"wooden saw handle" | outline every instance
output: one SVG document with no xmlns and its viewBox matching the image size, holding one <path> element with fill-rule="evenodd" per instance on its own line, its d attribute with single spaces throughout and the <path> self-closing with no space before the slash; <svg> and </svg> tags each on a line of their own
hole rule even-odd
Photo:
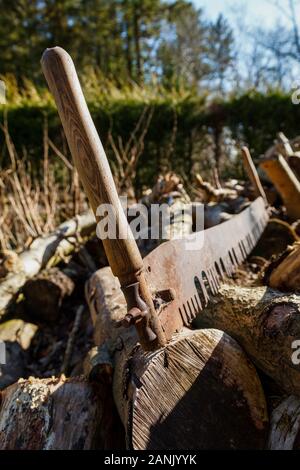
<svg viewBox="0 0 300 470">
<path fill-rule="evenodd" d="M 119 199 L 107 158 L 87 106 L 73 62 L 68 53 L 59 46 L 45 50 L 41 60 L 42 68 L 49 87 L 54 97 L 73 159 L 83 186 L 97 219 L 97 208 L 102 204 L 109 204 L 113 208 L 116 225 L 117 238 L 113 239 L 107 238 L 102 241 L 113 274 L 118 277 L 122 288 L 132 284 L 139 283 L 139 293 L 150 310 L 150 319 L 153 343 L 163 344 L 163 335 L 158 321 L 149 290 L 146 285 L 143 273 L 143 262 L 138 248 L 132 234 Z M 146 320 L 141 320 L 137 326 L 143 346 L 150 350 L 154 347 L 145 344 L 150 342 L 149 336 L 145 331 L 149 326 Z"/>
</svg>

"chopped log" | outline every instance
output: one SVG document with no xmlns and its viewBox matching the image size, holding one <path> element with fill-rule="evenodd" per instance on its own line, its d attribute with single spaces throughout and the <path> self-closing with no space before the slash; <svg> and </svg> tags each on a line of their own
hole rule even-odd
<svg viewBox="0 0 300 470">
<path fill-rule="evenodd" d="M 0 284 L 0 318 L 4 315 L 21 287 L 23 287 L 27 280 L 33 277 L 46 267 L 54 266 L 66 256 L 70 254 L 76 247 L 76 235 L 86 236 L 94 230 L 96 222 L 93 213 L 90 211 L 61 224 L 55 232 L 45 237 L 40 237 L 34 240 L 29 249 L 19 255 L 18 271 L 14 272 L 10 272 Z"/>
<path fill-rule="evenodd" d="M 287 162 L 281 154 L 270 159 L 265 160 L 260 164 L 261 168 L 265 171 L 272 182 L 280 194 L 287 211 L 288 216 L 293 220 L 300 219 L 300 183 Z"/>
<path fill-rule="evenodd" d="M 223 285 L 217 295 L 211 297 L 211 301 L 196 319 L 196 325 L 200 327 L 221 329 L 237 340 L 254 362 L 264 373 L 270 377 L 286 392 L 300 396 L 300 366 L 294 364 L 292 358 L 293 352 L 292 343 L 300 337 L 300 297 L 292 294 L 288 295 L 266 287 L 245 288 L 235 286 Z"/>
<path fill-rule="evenodd" d="M 280 257 L 270 264 L 266 273 L 266 279 L 267 283 L 270 287 L 278 289 L 282 291 L 299 292 L 300 290 L 300 245 L 298 240 L 293 246 L 288 248 Z"/>
<path fill-rule="evenodd" d="M 270 418 L 270 430 L 267 447 L 270 450 L 300 450 L 300 398 L 292 395 L 283 400 L 273 411 Z"/>
<path fill-rule="evenodd" d="M 26 282 L 26 283 L 22 290 L 25 298 L 24 304 L 27 315 L 31 318 L 41 321 L 54 322 L 58 319 L 60 312 L 60 308 L 64 299 L 72 294 L 75 286 L 73 280 L 58 268 L 54 267 L 43 271 L 33 278 Z"/>
<path fill-rule="evenodd" d="M 170 449 L 263 448 L 266 435 L 267 415 L 264 394 L 255 369 L 234 340 L 221 331 L 211 330 L 194 331 L 186 330 L 175 336 L 166 347 L 151 353 L 145 353 L 137 342 L 137 335 L 134 327 L 125 328 L 120 326 L 126 312 L 126 304 L 118 281 L 107 267 L 96 272 L 86 284 L 86 295 L 95 327 L 95 342 L 98 347 L 98 371 L 114 365 L 113 390 L 115 401 L 126 432 L 127 448 L 142 449 Z M 94 360 L 93 371 L 97 367 Z M 220 422 L 223 428 L 220 434 Z"/>
<path fill-rule="evenodd" d="M 293 227 L 288 223 L 276 218 L 271 218 L 268 222 L 266 227 L 260 239 L 251 254 L 251 256 L 260 257 L 264 258 L 268 261 L 274 255 L 278 255 L 285 251 L 288 245 L 292 244 L 299 239 Z"/>
<path fill-rule="evenodd" d="M 82 377 L 67 379 L 63 376 L 59 378 L 41 379 L 30 378 L 26 380 L 21 380 L 3 391 L 1 395 L 0 422 L 0 450 L 7 450 L 69 450 L 74 449 L 78 450 L 89 449 L 118 448 L 119 446 L 116 441 L 112 441 L 115 431 L 111 426 L 112 417 L 108 415 L 106 406 L 109 402 L 109 395 L 105 396 L 105 403 L 103 399 L 103 388 L 99 385 L 92 384 Z"/>
</svg>

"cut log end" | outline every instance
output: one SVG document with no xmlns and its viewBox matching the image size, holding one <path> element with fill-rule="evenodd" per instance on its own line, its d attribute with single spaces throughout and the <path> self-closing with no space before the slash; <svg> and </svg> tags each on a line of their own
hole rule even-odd
<svg viewBox="0 0 300 470">
<path fill-rule="evenodd" d="M 259 449 L 264 447 L 266 436 L 267 415 L 264 394 L 255 370 L 235 341 L 221 331 L 215 330 L 201 330 L 178 335 L 167 348 L 147 357 L 145 365 L 145 357 L 141 351 L 133 356 L 128 362 L 122 377 L 124 396 L 128 396 L 127 407 L 128 415 L 124 414 L 124 401 L 120 404 L 120 397 L 116 397 L 118 404 L 122 407 L 124 421 L 131 422 L 127 429 L 128 445 L 136 449 L 239 449 L 248 448 Z"/>
</svg>

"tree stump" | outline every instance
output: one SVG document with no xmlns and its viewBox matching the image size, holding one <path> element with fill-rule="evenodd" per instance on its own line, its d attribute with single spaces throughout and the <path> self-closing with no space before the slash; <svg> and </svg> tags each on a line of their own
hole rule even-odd
<svg viewBox="0 0 300 470">
<path fill-rule="evenodd" d="M 218 449 L 263 448 L 266 437 L 267 414 L 264 393 L 254 367 L 234 340 L 222 332 L 215 330 L 205 330 L 199 331 L 185 330 L 175 336 L 166 347 L 152 353 L 145 353 L 138 343 L 135 328 L 118 327 L 126 311 L 126 304 L 117 279 L 112 274 L 110 268 L 103 268 L 95 273 L 88 282 L 86 288 L 86 295 L 95 327 L 95 341 L 98 347 L 98 366 L 107 367 L 114 365 L 113 391 L 116 404 L 126 432 L 127 448 L 141 449 Z"/>
</svg>

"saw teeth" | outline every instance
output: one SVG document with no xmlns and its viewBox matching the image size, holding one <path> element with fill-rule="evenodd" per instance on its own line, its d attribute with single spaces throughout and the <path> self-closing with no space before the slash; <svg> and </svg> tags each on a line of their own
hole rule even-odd
<svg viewBox="0 0 300 470">
<path fill-rule="evenodd" d="M 195 276 L 194 279 L 196 294 L 188 300 L 178 309 L 184 325 L 188 326 L 195 317 L 205 308 L 211 297 L 217 294 L 219 290 L 221 281 L 224 277 L 225 273 L 229 276 L 231 276 L 235 270 L 248 256 L 253 249 L 265 228 L 268 217 L 264 215 L 254 226 L 253 231 L 247 234 L 244 239 L 240 240 L 236 246 L 229 249 L 225 255 L 218 260 L 209 268 L 205 271 L 203 270 L 200 276 Z"/>
<path fill-rule="evenodd" d="M 192 297 L 185 301 L 179 309 L 180 316 L 184 325 L 188 326 L 195 317 L 205 308 L 208 303 L 219 291 L 221 282 L 224 278 L 225 274 L 231 276 L 238 266 L 246 260 L 264 231 L 269 217 L 264 213 L 261 218 L 256 222 L 252 230 L 247 234 L 233 246 L 226 250 L 222 256 L 213 262 L 211 266 L 204 270 L 199 275 L 194 277 L 194 284 L 196 292 Z"/>
<path fill-rule="evenodd" d="M 197 312 L 200 312 L 202 309 L 197 296 L 196 294 L 194 295 L 196 306 L 197 304 Z"/>
<path fill-rule="evenodd" d="M 193 314 L 194 316 L 197 312 L 197 307 L 195 305 L 193 298 L 191 298 L 190 301 L 192 305 L 193 309 Z"/>
<path fill-rule="evenodd" d="M 187 303 L 189 314 L 189 318 L 192 318 L 194 313 L 193 312 L 191 305 L 189 300 L 188 299 Z"/>
<path fill-rule="evenodd" d="M 236 252 L 234 248 L 231 249 L 232 253 L 235 264 L 237 267 L 240 263 L 239 262 L 239 260 L 237 256 Z"/>
</svg>

